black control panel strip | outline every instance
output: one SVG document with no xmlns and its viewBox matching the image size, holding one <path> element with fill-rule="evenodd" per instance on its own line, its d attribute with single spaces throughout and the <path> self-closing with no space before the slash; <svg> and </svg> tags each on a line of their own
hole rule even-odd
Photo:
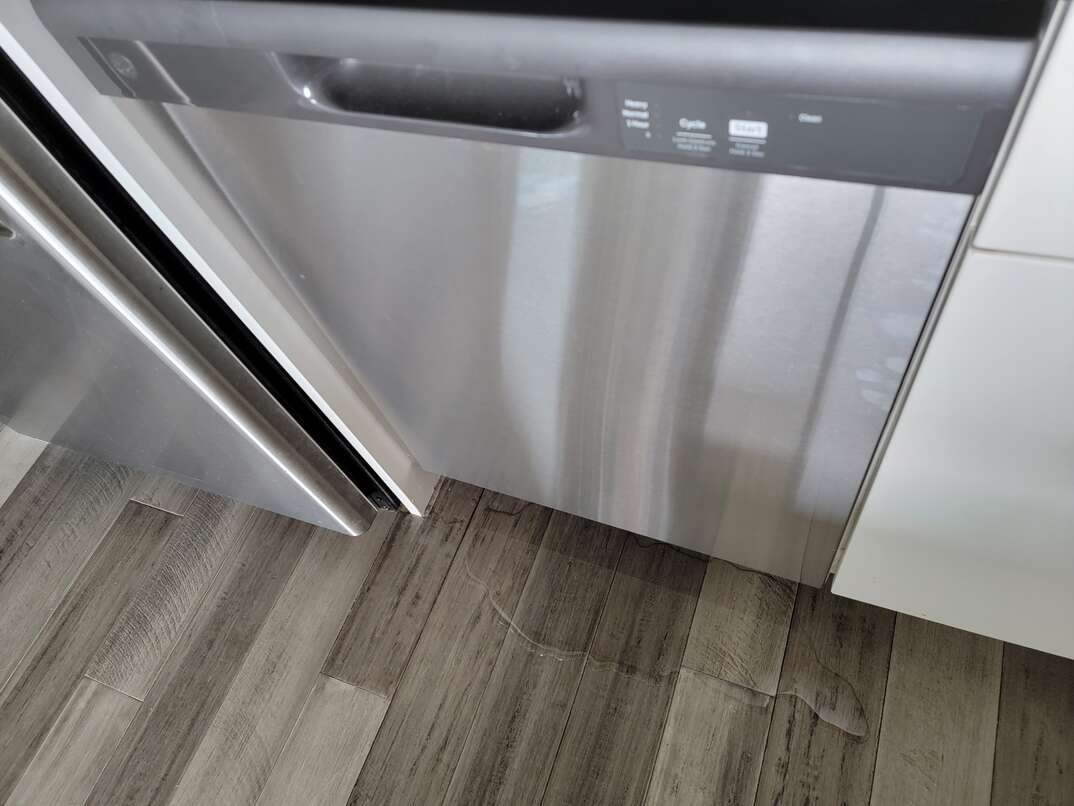
<svg viewBox="0 0 1074 806">
<path fill-rule="evenodd" d="M 988 36 L 1035 36 L 1041 24 L 1043 10 L 1050 0 L 945 0 L 941 2 L 915 3 L 904 0 L 756 0 L 750 3 L 738 0 L 514 0 L 362 0 L 363 5 L 431 10 L 538 15 L 601 19 L 642 20 L 712 24 L 957 34 Z"/>
<path fill-rule="evenodd" d="M 960 188 L 978 137 L 998 134 L 987 129 L 1005 127 L 1007 117 L 986 123 L 987 108 L 972 104 L 849 98 L 803 94 L 748 93 L 621 82 L 617 85 L 620 138 L 626 151 L 673 156 L 684 162 L 741 170 L 757 170 L 885 184 L 901 184 L 942 189 Z"/>
<path fill-rule="evenodd" d="M 1001 38 L 637 22 L 415 10 L 257 0 L 210 0 L 181 6 L 162 0 L 33 0 L 42 20 L 101 93 L 166 103 L 618 157 L 968 193 L 980 192 L 1007 126 L 1035 49 L 1035 39 Z"/>
<path fill-rule="evenodd" d="M 1007 125 L 1012 107 L 974 100 L 862 97 L 816 93 L 734 89 L 647 82 L 503 75 L 367 64 L 356 60 L 211 47 L 95 38 L 79 41 L 110 80 L 101 87 L 107 93 L 145 100 L 347 125 L 400 130 L 512 144 L 754 172 L 777 173 L 878 184 L 973 193 L 980 190 Z M 222 74 L 233 77 L 229 83 L 216 80 Z"/>
<path fill-rule="evenodd" d="M 0 96 L 62 166 L 159 273 L 318 445 L 351 480 L 373 505 L 382 509 L 397 509 L 400 501 L 375 472 L 286 371 L 265 348 L 102 164 L 5 53 L 0 52 Z"/>
</svg>

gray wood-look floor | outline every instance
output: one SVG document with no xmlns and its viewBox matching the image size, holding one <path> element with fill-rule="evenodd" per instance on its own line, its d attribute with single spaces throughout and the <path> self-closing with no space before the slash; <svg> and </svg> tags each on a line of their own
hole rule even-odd
<svg viewBox="0 0 1074 806">
<path fill-rule="evenodd" d="M 807 804 L 942 805 L 1074 804 L 1074 663 L 879 609 L 691 554 L 584 520 L 452 481 L 441 484 L 427 518 L 386 515 L 362 538 L 350 539 L 174 483 L 31 440 L 0 426 L 0 803 L 19 804 Z"/>
</svg>

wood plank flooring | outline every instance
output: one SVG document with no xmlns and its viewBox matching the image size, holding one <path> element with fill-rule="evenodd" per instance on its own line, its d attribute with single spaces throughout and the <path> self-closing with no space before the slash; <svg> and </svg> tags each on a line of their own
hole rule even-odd
<svg viewBox="0 0 1074 806">
<path fill-rule="evenodd" d="M 13 804 L 46 803 L 85 803 L 97 779 L 134 717 L 140 702 L 93 679 L 83 677 L 77 683 L 74 691 L 18 783 L 8 802 Z"/>
<path fill-rule="evenodd" d="M 647 798 L 649 804 L 753 803 L 767 739 L 797 586 L 791 583 L 714 560 L 708 567 Z"/>
<path fill-rule="evenodd" d="M 9 792 L 16 782 L 14 771 L 24 768 L 39 747 L 70 691 L 77 683 L 87 662 L 102 640 L 106 631 L 140 580 L 151 568 L 168 539 L 177 519 L 168 513 L 130 501 L 120 515 L 20 663 L 0 696 L 0 723 L 3 727 L 3 737 L 0 743 L 0 794 Z"/>
<path fill-rule="evenodd" d="M 627 540 L 589 655 L 559 749 L 544 803 L 568 804 L 577 802 L 615 804 L 639 802 L 644 796 L 685 647 L 705 569 L 705 562 L 667 545 L 633 538 Z"/>
<path fill-rule="evenodd" d="M 8 680 L 20 658 L 24 655 L 81 569 L 111 526 L 137 483 L 133 472 L 53 446 L 45 448 L 0 508 L 0 685 Z"/>
<path fill-rule="evenodd" d="M 549 510 L 504 496 L 486 493 L 480 501 L 456 562 L 452 566 L 375 741 L 349 798 L 355 804 L 401 804 L 439 802 L 445 795 L 501 649 L 549 521 Z"/>
<path fill-rule="evenodd" d="M 457 804 L 492 803 L 539 803 L 577 692 L 597 623 L 606 603 L 626 536 L 611 528 L 557 512 L 552 517 L 513 618 L 453 776 L 445 802 Z"/>
<path fill-rule="evenodd" d="M 458 482 L 442 482 L 426 519 L 385 513 L 367 534 L 354 540 L 178 484 L 29 440 L 0 426 L 0 804 L 476 804 L 938 804 L 1074 804 L 1074 662 L 942 627 L 729 565 Z"/>
<path fill-rule="evenodd" d="M 324 672 L 330 676 L 390 697 L 410 657 L 475 509 L 481 490 L 458 482 L 446 482 L 438 490 L 425 519 L 400 518 L 353 606 L 325 663 Z"/>
<path fill-rule="evenodd" d="M 996 641 L 915 618 L 899 616 L 896 626 L 878 748 L 872 802 L 879 803 L 927 804 L 942 803 L 958 806 L 987 802 L 991 789 L 1002 662 L 1002 645 Z"/>
<path fill-rule="evenodd" d="M 887 680 L 895 613 L 803 586 L 798 594 L 785 657 L 757 795 L 757 803 L 819 804 L 868 803 L 871 795 L 875 759 Z"/>
<path fill-rule="evenodd" d="M 1027 803 L 1039 806 L 1074 803 L 1074 672 L 1069 661 L 1022 647 L 1007 645 L 1004 651 L 999 723 L 993 774 L 993 801 L 999 803 Z"/>
</svg>

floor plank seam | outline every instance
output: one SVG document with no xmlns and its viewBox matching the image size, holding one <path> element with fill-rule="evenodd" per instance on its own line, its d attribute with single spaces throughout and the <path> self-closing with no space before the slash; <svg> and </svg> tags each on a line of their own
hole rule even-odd
<svg viewBox="0 0 1074 806">
<path fill-rule="evenodd" d="M 419 518 L 406 512 L 399 512 L 393 521 L 348 611 L 341 623 L 331 648 L 325 658 L 320 670 L 322 674 L 350 685 L 356 685 L 352 682 L 329 673 L 329 662 L 340 642 L 340 638 L 348 628 L 351 617 L 362 604 L 361 599 L 366 582 L 380 566 L 381 560 L 391 550 L 397 531 L 402 531 L 408 518 Z M 420 637 L 439 598 L 444 584 L 480 506 L 481 500 L 492 492 L 482 488 L 474 507 L 466 517 L 459 540 L 452 553 L 445 572 L 439 581 L 424 619 L 415 635 Z M 419 517 L 431 516 L 452 480 L 442 476 L 426 509 L 426 515 Z M 405 674 L 411 663 L 417 644 L 416 639 L 410 647 L 405 661 L 402 665 L 393 685 L 393 691 Z M 390 701 L 392 696 L 360 687 Z M 463 519 L 458 519 L 455 523 L 461 523 Z"/>
<path fill-rule="evenodd" d="M 1007 645 L 1004 641 L 1001 646 L 1000 661 L 999 700 L 997 704 L 997 720 L 996 740 L 994 744 L 993 750 L 992 773 L 990 781 L 990 790 L 989 803 L 992 804 L 995 796 L 996 788 L 996 776 L 997 770 L 996 757 L 999 747 L 999 729 L 1003 703 L 1004 679 L 1006 671 L 1005 657 L 1007 652 Z"/>
<path fill-rule="evenodd" d="M 659 739 L 656 744 L 656 751 L 648 772 L 645 785 L 642 789 L 642 803 L 649 803 L 649 793 L 660 757 L 664 738 L 668 727 L 668 720 L 678 687 L 683 667 L 680 658 L 679 667 L 674 673 L 674 680 L 669 692 L 667 702 L 659 731 Z M 685 642 L 682 655 L 685 656 Z"/>
<path fill-rule="evenodd" d="M 481 505 L 481 500 L 487 495 L 492 495 L 490 491 L 484 489 L 478 498 L 474 508 L 467 518 L 465 526 L 452 554 L 451 559 L 437 587 L 436 592 L 421 624 L 420 628 L 416 632 L 416 638 L 411 645 L 405 662 L 402 666 L 398 676 L 394 682 L 393 693 L 408 671 L 421 636 L 424 631 L 435 608 L 449 574 L 459 556 L 460 550 L 474 521 L 475 516 Z M 347 623 L 345 618 L 340 630 Z M 355 598 L 361 595 L 361 588 Z M 385 698 L 391 701 L 392 695 Z"/>
<path fill-rule="evenodd" d="M 108 769 L 112 761 L 120 751 L 120 749 L 123 745 L 123 740 L 128 732 L 134 725 L 138 714 L 142 706 L 141 704 L 127 727 L 120 735 L 113 750 L 99 767 L 95 776 L 92 784 L 87 791 L 92 794 Z M 88 802 L 88 799 L 81 806 Z"/>
<path fill-rule="evenodd" d="M 220 576 L 224 571 L 231 559 L 238 555 L 250 535 L 248 532 L 239 535 L 234 544 L 222 558 L 213 572 L 206 581 L 202 590 L 177 632 L 170 647 L 161 657 L 151 677 L 146 682 L 145 689 L 147 697 L 156 685 L 180 644 L 184 633 L 194 621 Z M 245 520 L 239 528 L 244 531 L 247 524 Z"/>
<path fill-rule="evenodd" d="M 19 784 L 27 774 L 33 767 L 35 762 L 48 745 L 49 740 L 60 727 L 60 721 L 58 717 L 65 706 L 61 706 L 61 708 L 42 738 L 36 750 L 25 765 L 15 781 L 11 791 L 13 793 L 17 792 Z M 68 699 L 73 696 L 75 687 L 72 687 L 72 691 L 68 695 Z M 6 806 L 9 801 L 4 801 Z"/>
<path fill-rule="evenodd" d="M 88 673 L 83 672 L 82 677 L 121 695 L 126 698 L 141 704 L 145 701 L 138 698 L 114 686 L 104 682 Z"/>
<path fill-rule="evenodd" d="M 626 549 L 626 540 L 622 540 L 620 547 L 599 612 L 595 620 L 593 629 L 588 639 L 583 663 L 572 693 L 569 706 L 566 711 L 560 736 L 543 785 L 540 797 L 536 802 L 540 804 L 544 803 L 550 781 L 561 751 L 570 719 L 584 675 L 589 666 L 592 650 L 609 602 L 619 568 Z"/>
<path fill-rule="evenodd" d="M 39 755 L 48 747 L 48 741 L 60 726 L 59 714 L 43 738 L 38 748 L 20 776 L 13 791 L 17 791 L 18 784 L 22 779 L 32 768 Z M 122 743 L 122 738 L 134 723 L 134 719 L 122 732 L 112 751 L 99 767 L 91 785 L 87 788 L 87 792 L 92 792 L 105 772 L 113 757 L 118 751 Z M 140 701 L 123 692 L 86 675 L 82 676 L 129 699 L 142 705 Z M 68 696 L 72 697 L 77 689 L 77 683 Z"/>
<path fill-rule="evenodd" d="M 250 652 L 257 643 L 266 626 L 270 621 L 270 617 L 283 595 L 306 553 L 314 542 L 315 533 L 311 530 L 305 537 L 305 543 L 297 555 L 294 563 L 279 586 L 270 604 L 265 608 L 264 615 L 251 635 L 245 651 L 237 664 L 235 674 L 220 702 L 221 706 L 227 698 L 227 694 L 246 662 Z M 304 526 L 307 525 L 297 521 L 293 522 Z M 211 718 L 206 725 L 212 725 Z M 211 589 L 211 583 L 205 590 Z M 248 535 L 242 542 L 249 539 Z"/>
<path fill-rule="evenodd" d="M 260 803 L 273 772 L 293 738 L 304 713 L 312 698 L 317 685 L 317 678 L 315 677 L 311 684 L 301 707 L 297 711 L 296 716 L 289 729 L 287 735 L 277 751 L 272 761 L 268 766 L 253 804 L 255 806 Z"/>
<path fill-rule="evenodd" d="M 72 574 L 69 582 L 65 587 L 61 595 L 57 597 L 56 604 L 41 621 L 41 626 L 34 635 L 32 640 L 28 642 L 25 650 L 12 665 L 9 673 L 5 679 L 0 682 L 0 696 L 4 693 L 9 686 L 15 682 L 15 676 L 28 656 L 31 654 L 57 612 L 93 558 L 111 529 L 118 521 L 128 499 L 124 496 L 122 505 L 117 506 L 113 517 L 102 527 L 102 531 L 91 549 L 87 553 L 76 572 Z M 133 477 L 126 482 L 133 486 Z"/>
<path fill-rule="evenodd" d="M 385 725 L 389 724 L 389 714 L 395 701 L 394 693 L 398 688 L 399 684 L 406 676 L 423 633 L 439 600 L 445 583 L 460 555 L 461 548 L 465 544 L 477 513 L 481 507 L 481 503 L 484 498 L 494 493 L 484 488 L 476 501 L 453 553 L 451 559 L 437 589 L 436 594 L 423 622 L 400 673 L 396 680 L 392 695 L 387 696 L 326 673 L 327 655 L 322 665 L 322 674 L 350 686 L 375 695 L 386 702 L 387 706 L 372 741 L 369 746 L 370 750 L 350 785 L 350 790 L 352 795 L 360 777 L 365 765 L 372 753 L 372 749 L 376 744 Z M 431 514 L 434 506 L 438 501 L 443 488 L 447 484 L 446 477 L 442 477 L 430 502 L 426 509 L 426 515 Z M 377 560 L 382 553 L 388 550 L 391 534 L 386 536 L 378 555 Z M 358 604 L 358 598 L 362 595 L 360 586 L 353 606 Z M 341 632 L 347 623 L 350 613 L 340 625 Z M 376 566 L 376 559 L 370 566 L 370 574 Z M 400 522 L 398 518 L 393 525 L 392 530 Z M 331 647 L 328 654 L 331 655 Z"/>
<path fill-rule="evenodd" d="M 687 632 L 677 664 L 677 668 L 674 673 L 675 679 L 670 689 L 664 714 L 659 731 L 659 740 L 657 744 L 657 750 L 649 769 L 645 785 L 642 790 L 643 802 L 647 802 L 652 782 L 660 756 L 660 751 L 666 731 L 669 717 L 681 676 L 681 671 L 684 667 L 683 662 L 689 640 L 689 635 L 693 628 L 693 624 L 699 607 L 705 574 L 702 574 L 702 579 L 693 603 L 693 608 L 689 621 L 690 626 Z M 711 562 L 709 558 L 706 562 L 706 575 Z"/>
<path fill-rule="evenodd" d="M 336 631 L 336 635 L 321 665 L 319 673 L 348 685 L 354 684 L 328 672 L 328 664 L 335 648 L 340 643 L 340 638 L 347 626 L 351 615 L 360 604 L 360 599 L 366 583 L 372 573 L 377 569 L 382 558 L 388 550 L 396 531 L 400 526 L 403 516 L 397 515 L 389 527 L 372 561 L 366 575 L 359 586 L 347 612 Z M 426 515 L 430 512 L 435 502 L 441 481 L 437 486 L 426 508 Z"/>
<path fill-rule="evenodd" d="M 313 526 L 291 519 L 286 519 L 301 527 L 308 527 L 303 537 L 304 544 L 296 553 L 293 563 L 277 586 L 275 593 L 264 608 L 263 615 L 256 627 L 250 634 L 245 649 L 235 662 L 230 677 L 213 707 L 205 710 L 201 722 L 197 726 L 197 738 L 183 762 L 173 767 L 176 771 L 172 785 L 172 795 L 178 790 L 198 755 L 197 751 L 214 723 L 215 719 L 227 702 L 230 691 L 277 604 L 280 600 L 298 566 L 313 540 Z M 147 700 L 160 680 L 160 676 L 168 669 L 171 658 L 183 643 L 184 632 L 195 622 L 219 574 L 224 572 L 231 560 L 240 555 L 247 540 L 255 539 L 257 532 L 252 526 L 257 520 L 248 513 L 267 511 L 261 510 L 247 510 L 248 515 L 242 522 L 234 553 L 221 562 L 176 639 L 171 649 L 160 665 L 151 685 L 147 689 Z M 154 700 L 148 716 L 152 717 L 164 701 L 164 697 Z M 276 518 L 286 518 L 274 513 L 267 513 Z M 121 741 L 116 752 L 124 746 Z M 102 773 L 107 772 L 107 764 Z"/>
<path fill-rule="evenodd" d="M 185 517 L 185 513 L 178 512 L 141 499 L 137 497 L 132 497 L 128 499 L 131 502 L 163 512 L 180 518 Z"/>
<path fill-rule="evenodd" d="M 870 806 L 873 801 L 873 793 L 875 789 L 877 769 L 877 764 L 880 754 L 880 742 L 891 671 L 895 638 L 899 618 L 897 613 L 891 632 L 891 643 L 889 647 L 887 667 L 885 673 L 884 691 L 879 704 L 879 714 L 876 729 L 876 748 L 873 754 L 872 765 L 872 773 L 870 777 L 869 802 Z"/>
<path fill-rule="evenodd" d="M 1004 658 L 1007 648 L 1006 642 L 1000 642 L 998 681 L 996 695 L 996 716 L 991 757 L 991 770 L 988 779 L 989 784 L 988 803 L 991 804 L 995 793 L 996 761 L 996 752 L 999 742 L 999 728 L 1000 710 L 1002 703 L 1004 662 Z"/>
<path fill-rule="evenodd" d="M 756 806 L 759 792 L 760 777 L 763 771 L 765 758 L 768 752 L 772 723 L 775 715 L 777 702 L 780 692 L 780 685 L 787 656 L 787 648 L 790 641 L 790 630 L 794 623 L 794 617 L 801 601 L 800 592 L 803 584 L 798 583 L 795 588 L 795 600 L 791 612 L 787 633 L 784 639 L 779 672 L 776 678 L 776 691 L 771 697 L 771 706 L 767 726 L 765 730 L 765 738 L 757 770 L 757 777 L 754 783 L 754 797 L 753 802 Z"/>
<path fill-rule="evenodd" d="M 533 559 L 530 563 L 520 587 L 518 596 L 511 614 L 511 618 L 507 623 L 507 632 L 501 642 L 490 668 L 489 679 L 490 681 L 503 655 L 507 642 L 507 636 L 513 622 L 518 618 L 518 609 L 521 603 L 523 595 L 531 577 L 552 520 L 549 518 L 546 522 L 536 549 Z M 488 690 L 488 680 L 486 686 L 480 697 L 476 701 L 471 719 L 465 735 L 459 746 L 464 751 L 468 744 L 479 714 L 480 709 Z M 462 756 L 462 750 L 440 799 L 441 805 L 445 802 L 454 782 Z M 387 714 L 382 725 L 387 722 Z"/>
<path fill-rule="evenodd" d="M 327 673 L 321 670 L 318 675 L 334 680 L 351 688 L 362 691 L 378 698 L 389 704 L 394 698 L 360 685 L 349 682 L 338 677 Z"/>
<path fill-rule="evenodd" d="M 288 747 L 315 692 L 321 677 L 332 679 L 351 689 L 362 691 L 390 704 L 390 698 L 378 693 L 327 674 L 322 670 L 334 644 L 334 640 L 328 646 L 325 657 L 318 665 L 318 671 L 314 674 L 306 697 L 299 708 L 284 740 L 280 745 L 268 769 L 254 802 L 254 806 L 260 802 L 274 770 Z M 394 518 L 389 527 L 388 531 L 367 567 L 365 575 L 356 582 L 356 589 L 354 600 L 358 598 L 364 585 L 388 541 L 388 537 L 398 518 Z M 347 612 L 341 616 L 340 623 L 335 632 L 337 636 L 345 624 L 349 613 L 349 607 Z"/>
</svg>

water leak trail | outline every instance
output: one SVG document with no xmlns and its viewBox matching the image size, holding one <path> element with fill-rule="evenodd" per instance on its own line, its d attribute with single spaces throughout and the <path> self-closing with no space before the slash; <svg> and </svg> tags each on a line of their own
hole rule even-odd
<svg viewBox="0 0 1074 806">
<path fill-rule="evenodd" d="M 533 648 L 539 657 L 549 657 L 560 662 L 582 658 L 586 656 L 586 650 L 573 650 L 563 649 L 542 643 L 526 634 L 500 604 L 496 602 L 490 586 L 477 576 L 473 571 L 469 563 L 468 559 L 464 559 L 464 569 L 470 581 L 481 589 L 485 598 L 503 623 L 507 626 L 508 630 L 516 635 Z"/>
<path fill-rule="evenodd" d="M 870 728 L 865 709 L 856 690 L 850 682 L 821 661 L 811 642 L 808 646 L 810 661 L 806 669 L 798 671 L 787 688 L 780 688 L 778 695 L 794 696 L 803 702 L 823 721 L 852 736 L 867 737 Z"/>
<path fill-rule="evenodd" d="M 806 668 L 797 671 L 788 685 L 784 686 L 782 680 L 774 695 L 750 685 L 714 678 L 725 684 L 723 688 L 727 694 L 752 707 L 765 707 L 777 697 L 784 696 L 797 698 L 816 714 L 820 720 L 853 737 L 861 738 L 869 735 L 869 722 L 857 691 L 849 681 L 821 661 L 811 642 L 808 646 L 808 663 Z M 509 631 L 533 648 L 538 657 L 548 657 L 559 662 L 583 659 L 588 651 L 564 649 L 540 642 L 526 633 L 506 610 L 496 601 L 490 586 L 473 571 L 468 559 L 464 559 L 464 569 L 470 582 L 480 588 L 483 596 Z M 598 669 L 614 669 L 628 676 L 639 676 L 639 669 L 612 660 L 591 658 L 588 663 Z M 661 683 L 677 675 L 680 670 L 674 669 L 663 673 L 640 675 Z"/>
<path fill-rule="evenodd" d="M 820 720 L 857 739 L 868 735 L 869 726 L 863 709 L 853 689 L 845 679 L 830 670 L 824 672 L 824 678 L 816 681 L 810 686 L 796 682 L 786 688 L 780 688 L 774 696 L 750 685 L 729 681 L 687 668 L 687 672 L 704 675 L 719 683 L 724 694 L 745 706 L 768 708 L 778 696 L 794 697 L 804 703 Z"/>
</svg>

